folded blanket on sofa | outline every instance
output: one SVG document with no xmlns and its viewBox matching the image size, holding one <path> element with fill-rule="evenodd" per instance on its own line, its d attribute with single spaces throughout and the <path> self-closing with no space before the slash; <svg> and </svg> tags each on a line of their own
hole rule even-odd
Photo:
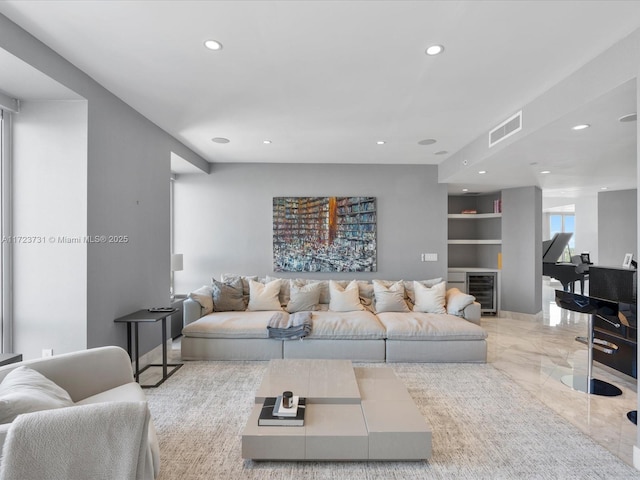
<svg viewBox="0 0 640 480">
<path fill-rule="evenodd" d="M 311 312 L 298 312 L 291 314 L 284 312 L 277 312 L 271 317 L 267 326 L 268 334 L 269 338 L 282 339 L 295 339 L 305 337 L 311 332 L 312 326 L 312 319 Z"/>
<path fill-rule="evenodd" d="M 34 412 L 18 416 L 11 424 L 4 445 L 2 463 L 0 467 L 0 478 L 8 480 L 40 479 L 55 480 L 117 479 L 153 480 L 153 468 L 147 434 L 150 414 L 146 402 L 105 402 L 101 403 Z"/>
</svg>

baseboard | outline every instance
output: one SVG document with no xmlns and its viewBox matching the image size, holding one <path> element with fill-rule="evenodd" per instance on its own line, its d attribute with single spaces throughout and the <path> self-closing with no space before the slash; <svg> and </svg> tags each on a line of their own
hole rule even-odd
<svg viewBox="0 0 640 480">
<path fill-rule="evenodd" d="M 528 320 L 532 319 L 539 320 L 543 320 L 544 315 L 542 310 L 534 314 L 528 314 L 524 313 L 502 310 L 498 312 L 497 317 L 504 318 L 508 318 L 518 320 Z"/>
<path fill-rule="evenodd" d="M 638 470 L 640 470 L 640 448 L 634 444 L 633 449 L 633 466 Z"/>
</svg>

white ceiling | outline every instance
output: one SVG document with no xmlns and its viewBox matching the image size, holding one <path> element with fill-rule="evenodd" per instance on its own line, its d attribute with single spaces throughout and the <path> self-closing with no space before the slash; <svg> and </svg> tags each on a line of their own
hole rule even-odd
<svg viewBox="0 0 640 480">
<path fill-rule="evenodd" d="M 0 2 L 0 11 L 210 162 L 356 163 L 377 164 L 438 164 L 638 28 L 640 28 L 640 1 L 283 1 L 31 1 L 9 0 Z M 582 189 L 596 189 L 604 179 L 610 189 L 635 188 L 635 123 L 608 128 L 609 136 L 582 142 L 568 136 L 560 120 L 487 160 L 505 167 L 486 184 L 475 176 L 456 176 L 452 190 L 466 185 L 477 191 L 538 183 L 548 195 L 571 195 Z M 575 112 L 576 120 L 587 114 L 636 111 L 635 83 Z M 613 159 L 624 174 L 616 178 L 591 168 L 594 162 Z M 0 54 L 0 91 L 21 96 L 15 81 L 7 83 Z M 436 57 L 425 56 L 424 49 L 434 43 L 444 44 L 446 53 Z M 206 50 L 202 43 L 212 37 L 225 45 L 218 53 Z M 212 137 L 229 137 L 230 144 L 212 143 Z M 431 137 L 438 142 L 424 147 L 418 142 Z M 553 170 L 542 178 L 537 166 Z M 577 167 L 585 172 L 584 178 L 575 175 Z"/>
</svg>

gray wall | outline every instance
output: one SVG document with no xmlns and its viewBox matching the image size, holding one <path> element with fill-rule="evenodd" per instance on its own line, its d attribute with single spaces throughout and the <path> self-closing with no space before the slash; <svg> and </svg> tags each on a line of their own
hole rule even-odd
<svg viewBox="0 0 640 480">
<path fill-rule="evenodd" d="M 623 262 L 626 253 L 633 253 L 634 259 L 638 260 L 637 249 L 637 189 L 620 191 L 602 192 L 598 193 L 598 242 L 599 246 L 598 265 L 620 267 Z"/>
<path fill-rule="evenodd" d="M 501 309 L 508 311 L 535 314 L 541 310 L 542 304 L 542 191 L 537 187 L 525 187 L 502 190 L 502 240 L 503 266 L 501 274 L 502 294 Z"/>
<path fill-rule="evenodd" d="M 91 347 L 111 344 L 126 346 L 125 326 L 113 324 L 115 318 L 149 306 L 166 304 L 169 299 L 170 269 L 169 265 L 170 253 L 169 195 L 170 157 L 172 151 L 191 163 L 203 164 L 204 160 L 149 121 L 71 64 L 0 14 L 0 47 L 82 96 L 88 103 L 86 218 L 88 235 L 128 235 L 128 243 L 87 245 L 86 294 L 86 346 Z M 161 343 L 161 333 L 157 325 L 141 328 L 141 354 Z M 55 308 L 73 310 L 77 302 L 61 300 Z M 84 336 L 85 332 L 66 331 L 67 335 Z"/>
<path fill-rule="evenodd" d="M 20 241 L 13 245 L 14 274 L 12 283 L 14 319 L 13 341 L 14 349 L 26 358 L 38 358 L 45 347 L 59 353 L 86 348 L 87 318 L 86 276 L 87 262 L 87 243 L 64 243 L 59 237 L 84 237 L 87 230 L 87 101 L 57 101 L 53 102 L 22 102 L 20 114 L 14 116 L 13 195 L 12 212 L 15 237 L 35 240 L 27 243 Z"/>
<path fill-rule="evenodd" d="M 377 196 L 377 273 L 339 273 L 327 274 L 277 273 L 281 277 L 423 279 L 446 275 L 447 256 L 447 187 L 437 183 L 437 166 L 307 165 L 273 164 L 215 164 L 210 175 L 179 175 L 175 183 L 175 251 L 184 254 L 184 270 L 175 274 L 176 292 L 185 293 L 209 282 L 212 276 L 219 277 L 221 273 L 273 275 L 272 258 L 272 198 L 278 196 Z M 420 262 L 420 253 L 438 253 L 438 262 Z"/>
</svg>

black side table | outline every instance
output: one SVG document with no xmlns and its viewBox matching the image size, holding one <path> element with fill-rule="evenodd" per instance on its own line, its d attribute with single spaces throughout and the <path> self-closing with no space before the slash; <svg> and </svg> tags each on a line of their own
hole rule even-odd
<svg viewBox="0 0 640 480">
<path fill-rule="evenodd" d="M 143 388 L 154 388 L 159 386 L 182 366 L 182 363 L 178 364 L 167 364 L 167 350 L 166 319 L 177 310 L 157 312 L 144 309 L 116 319 L 113 322 L 127 324 L 127 340 L 128 352 L 132 360 L 134 359 L 133 355 L 131 325 L 134 324 L 135 348 L 135 379 L 139 384 L 140 380 L 140 374 L 150 367 L 162 367 L 163 373 L 161 380 L 155 384 L 151 385 L 139 385 Z M 139 323 L 153 323 L 162 320 L 162 364 L 149 364 L 140 370 L 139 365 L 139 342 L 138 327 Z M 169 372 L 168 367 L 175 367 Z"/>
</svg>

